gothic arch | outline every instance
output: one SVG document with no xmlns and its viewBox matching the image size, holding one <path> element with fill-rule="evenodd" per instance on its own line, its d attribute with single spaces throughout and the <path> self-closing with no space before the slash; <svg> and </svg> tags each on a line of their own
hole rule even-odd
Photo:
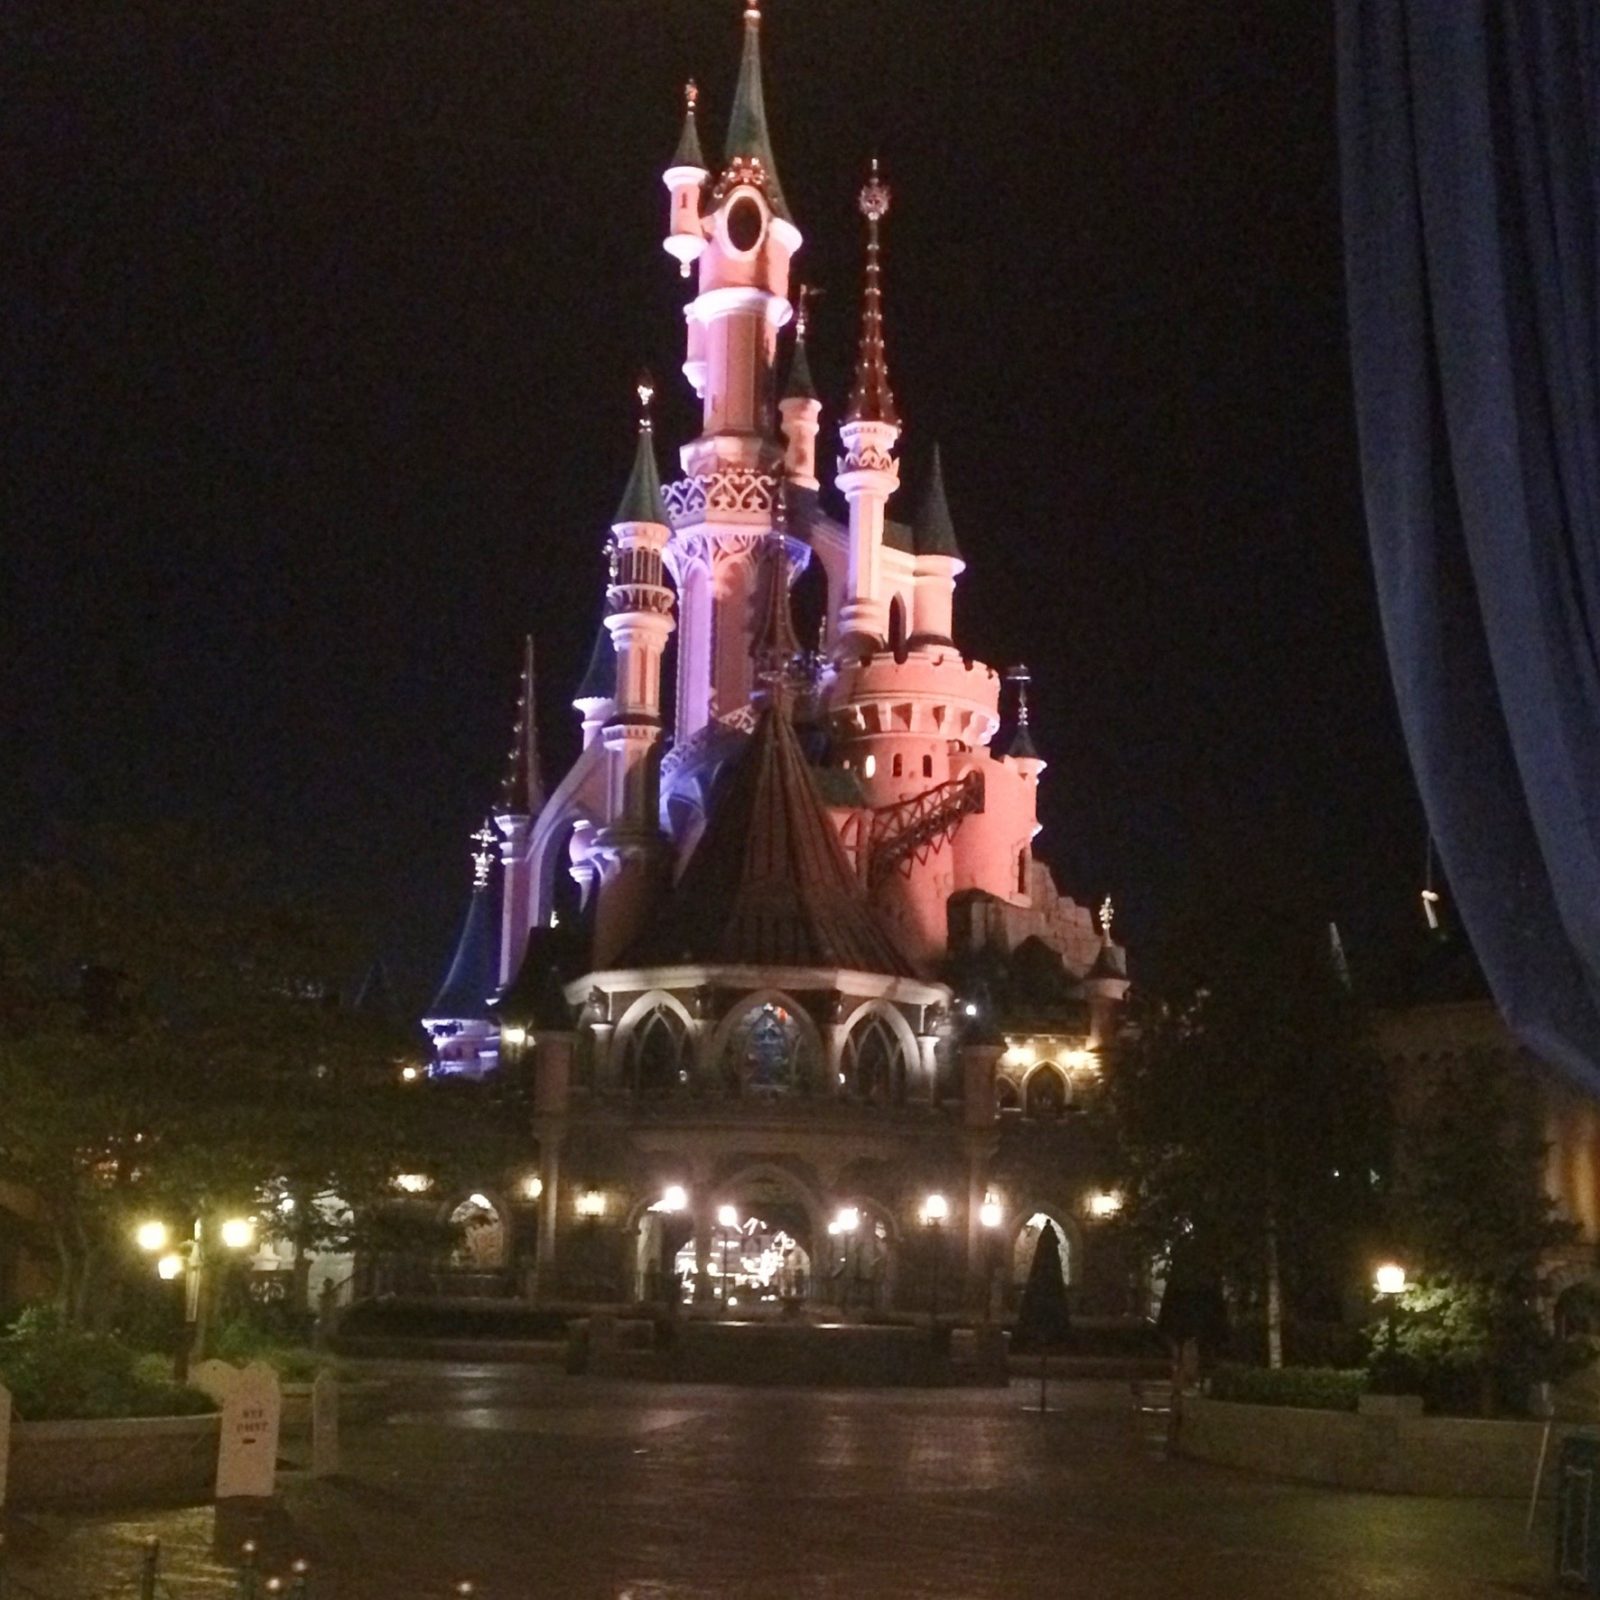
<svg viewBox="0 0 1600 1600">
<path fill-rule="evenodd" d="M 680 1073 L 692 1071 L 694 1028 L 689 1012 L 677 998 L 663 990 L 654 990 L 638 998 L 628 1008 L 618 1023 L 612 1046 L 612 1060 L 617 1063 L 621 1081 L 634 1095 L 649 1098 L 672 1093 L 678 1087 Z"/>
<path fill-rule="evenodd" d="M 907 657 L 908 628 L 905 601 L 897 594 L 891 599 L 888 612 L 888 645 L 896 661 L 903 663 Z"/>
<path fill-rule="evenodd" d="M 899 1009 L 882 1000 L 869 1000 L 856 1008 L 844 1022 L 841 1032 L 840 1070 L 844 1076 L 843 1093 L 856 1096 L 862 1089 L 858 1077 L 861 1050 L 867 1039 L 863 1030 L 874 1029 L 878 1039 L 892 1046 L 884 1064 L 887 1068 L 886 1093 L 878 1097 L 879 1103 L 898 1103 L 904 1100 L 920 1064 L 920 1054 L 915 1035 Z"/>
<path fill-rule="evenodd" d="M 570 873 L 570 846 L 574 833 L 580 827 L 595 828 L 595 820 L 585 807 L 572 806 L 538 831 L 532 843 L 531 858 L 531 915 L 535 925 L 547 925 L 552 908 L 565 913 L 580 911 L 578 886 Z"/>
<path fill-rule="evenodd" d="M 1014 1211 L 1009 1232 L 1010 1242 L 1007 1263 L 1013 1274 L 1013 1287 L 1020 1292 L 1021 1282 L 1016 1276 L 1015 1261 L 1018 1243 L 1035 1219 L 1042 1216 L 1057 1230 L 1060 1240 L 1064 1242 L 1064 1259 L 1066 1282 L 1076 1286 L 1081 1281 L 1083 1262 L 1083 1235 L 1070 1211 L 1051 1202 L 1033 1198 L 1024 1200 Z M 1023 1277 L 1031 1263 L 1031 1257 L 1022 1267 Z"/>
<path fill-rule="evenodd" d="M 799 1076 L 795 1087 L 802 1092 L 815 1089 L 826 1065 L 827 1055 L 817 1027 L 807 1011 L 793 996 L 773 987 L 745 995 L 723 1015 L 707 1040 L 701 1062 L 702 1067 L 715 1081 L 721 1081 L 725 1057 L 735 1032 L 751 1013 L 768 1005 L 780 1008 L 792 1021 L 797 1031 Z"/>
<path fill-rule="evenodd" d="M 1057 1120 L 1065 1113 L 1071 1097 L 1069 1080 L 1065 1072 L 1055 1063 L 1046 1061 L 1033 1067 L 1024 1080 L 1022 1088 L 1022 1101 L 1027 1117 L 1036 1120 Z"/>
</svg>

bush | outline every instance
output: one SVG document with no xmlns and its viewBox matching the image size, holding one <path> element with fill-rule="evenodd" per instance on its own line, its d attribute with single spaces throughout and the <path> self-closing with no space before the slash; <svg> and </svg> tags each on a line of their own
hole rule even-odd
<svg viewBox="0 0 1600 1600">
<path fill-rule="evenodd" d="M 308 1383 L 314 1380 L 322 1368 L 333 1364 L 326 1356 L 305 1346 L 286 1344 L 271 1330 L 248 1317 L 242 1317 L 224 1325 L 213 1342 L 213 1353 L 220 1359 L 239 1365 L 261 1360 L 274 1368 L 282 1383 Z"/>
<path fill-rule="evenodd" d="M 200 1391 L 155 1376 L 136 1351 L 116 1339 L 70 1329 L 54 1309 L 37 1306 L 24 1312 L 0 1343 L 0 1378 L 11 1392 L 18 1418 L 31 1421 L 194 1415 L 216 1410 L 214 1403 Z"/>
<path fill-rule="evenodd" d="M 1258 1404 L 1353 1412 L 1367 1386 L 1367 1374 L 1363 1370 L 1305 1367 L 1266 1368 L 1223 1365 L 1217 1368 L 1210 1380 L 1211 1398 Z"/>
</svg>

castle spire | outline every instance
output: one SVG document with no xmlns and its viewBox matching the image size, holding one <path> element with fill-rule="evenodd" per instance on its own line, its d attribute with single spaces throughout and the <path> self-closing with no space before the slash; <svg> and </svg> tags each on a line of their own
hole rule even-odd
<svg viewBox="0 0 1600 1600">
<path fill-rule="evenodd" d="M 890 189 L 880 176 L 878 159 L 873 158 L 869 179 L 860 192 L 857 203 L 868 224 L 868 236 L 862 318 L 854 385 L 845 420 L 899 424 L 899 418 L 889 382 L 883 333 L 880 256 L 880 223 L 890 210 Z"/>
<path fill-rule="evenodd" d="M 755 0 L 750 0 L 743 9 L 744 37 L 741 61 L 724 152 L 724 165 L 730 169 L 740 162 L 759 163 L 768 201 L 774 214 L 786 221 L 792 222 L 779 182 L 769 134 L 765 107 L 760 48 L 761 10 Z"/>
<path fill-rule="evenodd" d="M 794 331 L 794 344 L 782 398 L 816 400 L 818 396 L 810 370 L 807 352 L 807 340 L 809 317 L 809 301 L 818 291 L 812 285 L 800 285 L 795 296 Z"/>
<path fill-rule="evenodd" d="M 790 593 L 787 542 L 783 534 L 775 530 L 764 539 L 758 590 L 756 595 L 751 650 L 758 680 L 765 688 L 769 699 L 785 702 L 792 686 L 795 668 L 804 653 L 794 628 Z"/>
<path fill-rule="evenodd" d="M 633 465 L 613 522 L 613 526 L 629 523 L 645 523 L 670 527 L 661 490 L 660 478 L 654 450 L 651 407 L 654 391 L 653 379 L 646 373 L 641 375 L 636 388 L 640 404 L 639 432 Z"/>
<path fill-rule="evenodd" d="M 501 790 L 497 818 L 531 818 L 538 814 L 544 803 L 538 746 L 534 639 L 531 633 L 525 637 L 524 657 L 513 741 Z"/>
<path fill-rule="evenodd" d="M 673 168 L 707 170 L 696 122 L 696 109 L 698 97 L 698 85 L 691 79 L 684 85 L 685 112 L 680 138 L 671 164 Z"/>
</svg>

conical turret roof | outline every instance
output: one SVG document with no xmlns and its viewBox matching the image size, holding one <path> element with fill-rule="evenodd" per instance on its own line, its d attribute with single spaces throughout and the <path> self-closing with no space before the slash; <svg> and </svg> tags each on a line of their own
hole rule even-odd
<svg viewBox="0 0 1600 1600">
<path fill-rule="evenodd" d="M 652 523 L 671 527 L 662 494 L 660 479 L 653 444 L 653 432 L 646 419 L 640 426 L 633 465 L 616 513 L 612 520 L 613 525 L 624 523 Z"/>
<path fill-rule="evenodd" d="M 681 134 L 670 166 L 676 168 L 697 168 L 703 172 L 708 171 L 698 132 L 696 119 L 697 87 L 691 79 L 685 86 L 685 113 Z"/>
<path fill-rule="evenodd" d="M 796 338 L 781 399 L 814 399 L 818 397 L 810 369 L 805 338 L 801 336 Z"/>
<path fill-rule="evenodd" d="M 624 957 L 626 966 L 691 962 L 755 966 L 830 967 L 911 977 L 915 970 L 868 905 L 866 891 L 847 860 L 784 708 L 775 702 L 762 710 L 755 732 L 717 799 L 705 832 L 682 877 L 642 940 Z"/>
<path fill-rule="evenodd" d="M 425 1016 L 434 1020 L 487 1020 L 490 1014 L 490 1001 L 497 987 L 499 950 L 499 917 L 495 898 L 485 883 L 475 886 L 450 967 Z"/>
<path fill-rule="evenodd" d="M 729 164 L 740 157 L 759 160 L 765 175 L 767 199 L 774 213 L 787 221 L 792 221 L 779 181 L 767 124 L 760 50 L 760 8 L 752 3 L 745 7 L 743 49 L 724 153 L 724 161 Z"/>
<path fill-rule="evenodd" d="M 574 703 L 589 700 L 611 700 L 615 693 L 615 652 L 609 632 L 602 623 L 597 627 L 594 641 L 583 677 L 573 696 Z"/>
<path fill-rule="evenodd" d="M 922 499 L 913 521 L 913 541 L 915 553 L 921 555 L 937 555 L 962 559 L 949 509 L 943 477 L 940 447 L 934 444 Z"/>
</svg>

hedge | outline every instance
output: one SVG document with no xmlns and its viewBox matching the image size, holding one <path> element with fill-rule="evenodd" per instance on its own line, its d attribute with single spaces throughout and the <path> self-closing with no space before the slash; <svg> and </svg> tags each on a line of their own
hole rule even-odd
<svg viewBox="0 0 1600 1600">
<path fill-rule="evenodd" d="M 1259 1404 L 1329 1410 L 1356 1411 L 1359 1397 L 1367 1389 L 1368 1377 L 1364 1370 L 1304 1367 L 1265 1368 L 1221 1365 L 1211 1376 L 1209 1392 L 1213 1399 Z"/>
</svg>

